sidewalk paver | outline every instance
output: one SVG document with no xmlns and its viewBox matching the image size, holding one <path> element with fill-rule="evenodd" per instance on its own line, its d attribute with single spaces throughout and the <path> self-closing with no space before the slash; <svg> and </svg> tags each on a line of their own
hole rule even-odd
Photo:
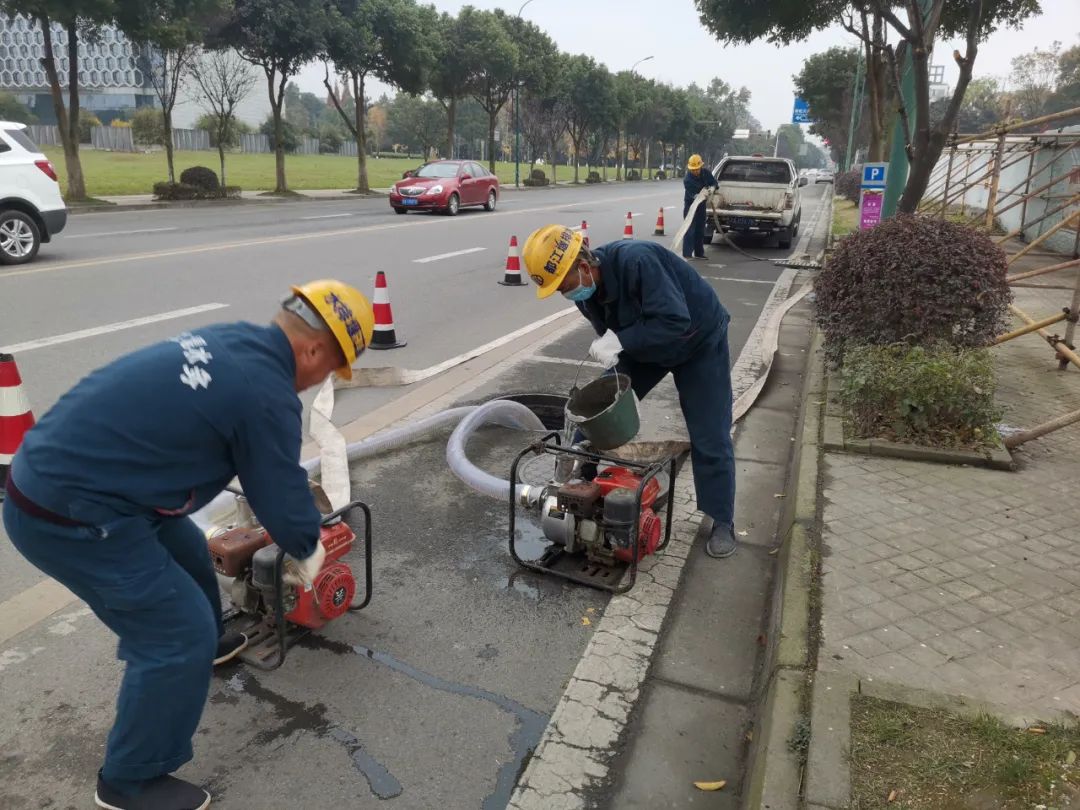
<svg viewBox="0 0 1080 810">
<path fill-rule="evenodd" d="M 826 454 L 823 472 L 823 638 L 817 668 L 985 701 L 1022 715 L 1043 711 L 1080 711 L 1080 549 L 1074 530 L 1080 522 L 1080 503 L 1075 498 L 1080 425 L 1069 426 L 1024 446 L 1016 454 L 1016 473 L 842 454 Z M 1076 408 L 1080 398 L 1080 370 L 1058 371 L 1050 348 L 1035 336 L 1026 336 L 993 349 L 999 380 L 998 399 L 1009 425 L 1028 428 Z M 1016 304 L 1040 318 L 1068 303 L 1069 292 L 1059 289 L 1016 289 Z"/>
</svg>

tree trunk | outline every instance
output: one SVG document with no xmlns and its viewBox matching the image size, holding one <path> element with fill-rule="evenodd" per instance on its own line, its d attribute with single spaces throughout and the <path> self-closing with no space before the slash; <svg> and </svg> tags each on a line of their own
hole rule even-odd
<svg viewBox="0 0 1080 810">
<path fill-rule="evenodd" d="M 451 96 L 447 108 L 447 148 L 446 153 L 448 159 L 454 159 L 454 139 L 456 124 L 457 100 L 456 96 Z"/>
<path fill-rule="evenodd" d="M 44 57 L 42 61 L 47 75 L 65 158 L 65 169 L 67 180 L 67 200 L 83 200 L 87 197 L 79 153 L 78 108 L 77 81 L 71 94 L 75 104 L 70 118 L 64 103 L 52 38 L 51 21 L 47 15 L 39 15 L 37 19 L 43 33 Z M 72 24 L 67 29 L 69 37 L 77 37 L 77 30 Z M 77 57 L 77 38 L 69 44 L 69 49 L 74 46 Z M 77 60 L 71 69 L 77 78 Z"/>
<path fill-rule="evenodd" d="M 172 106 L 163 109 L 163 119 L 164 133 L 163 140 L 167 158 L 168 178 L 170 183 L 176 183 L 174 164 L 174 148 L 172 134 Z"/>
<path fill-rule="evenodd" d="M 615 151 L 616 173 L 616 181 L 620 181 L 623 179 L 622 174 L 622 163 L 621 159 L 622 139 L 622 131 L 621 128 L 617 130 L 617 135 Z"/>
<path fill-rule="evenodd" d="M 646 175 L 650 170 L 650 155 L 651 141 L 646 141 L 645 148 L 645 162 L 642 174 L 642 180 L 647 179 Z"/>
<path fill-rule="evenodd" d="M 579 140 L 574 140 L 574 184 L 579 184 L 580 181 L 579 176 L 580 150 Z"/>
<path fill-rule="evenodd" d="M 355 118 L 356 138 L 358 153 L 358 176 L 357 191 L 365 194 L 370 191 L 366 158 L 365 107 L 365 76 L 354 73 L 351 78 L 353 83 L 353 94 L 355 105 Z"/>
<path fill-rule="evenodd" d="M 218 141 L 218 146 L 221 180 L 221 185 L 224 190 L 227 184 L 226 178 L 225 159 L 225 149 L 223 145 L 223 139 L 219 134 Z"/>
<path fill-rule="evenodd" d="M 488 158 L 489 170 L 494 174 L 496 170 L 495 167 L 496 160 L 495 137 L 495 131 L 498 108 L 496 107 L 493 112 L 489 114 L 488 139 Z"/>
<path fill-rule="evenodd" d="M 274 79 L 277 69 L 269 68 L 264 68 L 268 82 L 268 87 L 272 109 L 275 145 L 275 166 L 276 178 L 275 193 L 284 193 L 288 191 L 286 181 L 283 136 L 283 124 L 282 117 L 285 85 L 287 77 L 283 75 L 276 89 Z"/>
</svg>

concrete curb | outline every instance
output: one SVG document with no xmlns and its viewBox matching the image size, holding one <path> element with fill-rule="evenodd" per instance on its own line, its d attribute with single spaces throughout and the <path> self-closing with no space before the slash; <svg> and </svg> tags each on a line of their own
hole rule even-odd
<svg viewBox="0 0 1080 810">
<path fill-rule="evenodd" d="M 757 718 L 749 756 L 746 807 L 755 810 L 795 810 L 799 807 L 803 775 L 803 758 L 797 742 L 805 737 L 808 677 L 811 651 L 810 625 L 812 612 L 815 562 L 812 540 L 817 524 L 820 449 L 819 440 L 825 388 L 820 335 L 815 328 L 812 334 L 795 456 L 792 462 L 791 507 L 785 518 L 786 530 L 780 553 L 769 635 L 776 640 L 765 666 L 764 695 Z"/>
<path fill-rule="evenodd" d="M 1011 471 L 1016 467 L 1011 454 L 1003 447 L 996 447 L 984 452 L 969 450 L 947 449 L 928 447 L 879 439 L 850 439 L 845 435 L 837 374 L 827 374 L 828 387 L 823 444 L 824 451 L 855 453 L 881 457 L 946 464 L 978 466 L 998 470 Z"/>
</svg>

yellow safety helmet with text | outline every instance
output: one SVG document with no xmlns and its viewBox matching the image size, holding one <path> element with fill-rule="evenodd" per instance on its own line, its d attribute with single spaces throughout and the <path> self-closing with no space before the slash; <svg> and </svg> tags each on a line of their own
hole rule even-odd
<svg viewBox="0 0 1080 810">
<path fill-rule="evenodd" d="M 334 372 L 340 377 L 349 381 L 352 377 L 351 366 L 371 342 L 374 329 L 374 314 L 372 306 L 366 297 L 353 287 L 334 279 L 322 279 L 291 287 L 292 293 L 308 305 L 322 324 L 311 323 L 311 319 L 302 311 L 296 313 L 315 328 L 326 328 L 333 334 L 345 357 L 345 364 Z M 286 303 L 286 309 L 293 311 Z"/>
<path fill-rule="evenodd" d="M 524 245 L 523 257 L 527 271 L 531 279 L 537 286 L 537 298 L 544 299 L 554 294 L 570 270 L 576 266 L 583 240 L 581 233 L 562 225 L 552 224 L 537 229 L 529 236 Z"/>
<path fill-rule="evenodd" d="M 704 164 L 702 157 L 698 154 L 692 154 L 688 160 L 687 164 L 687 168 L 692 171 L 701 169 Z"/>
</svg>

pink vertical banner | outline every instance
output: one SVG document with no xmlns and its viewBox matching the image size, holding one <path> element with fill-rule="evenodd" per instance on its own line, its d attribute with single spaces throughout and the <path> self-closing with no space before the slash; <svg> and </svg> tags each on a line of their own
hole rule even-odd
<svg viewBox="0 0 1080 810">
<path fill-rule="evenodd" d="M 865 230 L 873 228 L 880 223 L 883 200 L 883 190 L 863 189 L 860 195 L 860 230 Z"/>
</svg>

